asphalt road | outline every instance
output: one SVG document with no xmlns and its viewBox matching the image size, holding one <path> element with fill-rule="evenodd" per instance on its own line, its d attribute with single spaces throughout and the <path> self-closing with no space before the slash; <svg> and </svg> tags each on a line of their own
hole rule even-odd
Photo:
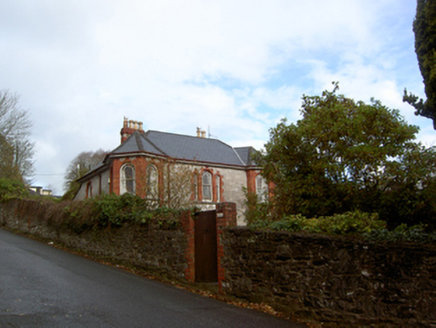
<svg viewBox="0 0 436 328">
<path fill-rule="evenodd" d="M 249 309 L 242 309 L 168 285 L 123 271 L 113 267 L 107 266 L 0 229 L 0 327 L 158 327 L 305 327 L 300 325 Z"/>
</svg>

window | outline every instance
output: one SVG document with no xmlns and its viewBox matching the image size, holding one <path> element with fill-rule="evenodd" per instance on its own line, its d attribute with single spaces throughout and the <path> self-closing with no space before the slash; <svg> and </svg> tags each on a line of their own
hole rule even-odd
<svg viewBox="0 0 436 328">
<path fill-rule="evenodd" d="M 205 171 L 202 176 L 202 200 L 205 201 L 212 201 L 212 175 L 210 172 L 206 171 Z"/>
<path fill-rule="evenodd" d="M 158 199 L 158 171 L 155 165 L 151 164 L 147 166 L 146 173 L 146 184 L 147 188 L 146 193 L 146 197 L 152 199 Z"/>
<path fill-rule="evenodd" d="M 216 182 L 215 186 L 216 192 L 216 202 L 220 202 L 221 201 L 220 184 L 220 178 L 222 178 L 218 175 L 216 175 Z"/>
<path fill-rule="evenodd" d="M 195 201 L 199 200 L 198 199 L 198 174 L 196 173 L 194 173 L 193 178 L 193 196 Z"/>
<path fill-rule="evenodd" d="M 135 169 L 133 165 L 129 164 L 126 164 L 121 167 L 121 174 L 120 194 L 128 193 L 135 194 L 136 190 L 135 191 L 136 186 L 135 181 Z"/>
<path fill-rule="evenodd" d="M 87 184 L 86 191 L 86 198 L 92 198 L 92 182 L 88 182 Z"/>
<path fill-rule="evenodd" d="M 268 196 L 268 186 L 264 178 L 260 175 L 259 174 L 256 178 L 256 193 L 258 200 L 258 201 L 262 202 L 267 200 Z"/>
</svg>

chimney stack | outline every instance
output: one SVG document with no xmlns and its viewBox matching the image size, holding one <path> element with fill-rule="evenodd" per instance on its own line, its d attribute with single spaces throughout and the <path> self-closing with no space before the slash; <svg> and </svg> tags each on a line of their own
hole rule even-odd
<svg viewBox="0 0 436 328">
<path fill-rule="evenodd" d="M 197 137 L 202 138 L 206 138 L 206 131 L 202 131 L 200 127 L 197 127 Z"/>
<path fill-rule="evenodd" d="M 127 117 L 124 117 L 123 127 L 120 132 L 121 136 L 121 143 L 122 143 L 131 135 L 136 131 L 141 132 L 139 133 L 144 133 L 143 128 L 143 123 L 138 121 L 128 120 Z"/>
</svg>

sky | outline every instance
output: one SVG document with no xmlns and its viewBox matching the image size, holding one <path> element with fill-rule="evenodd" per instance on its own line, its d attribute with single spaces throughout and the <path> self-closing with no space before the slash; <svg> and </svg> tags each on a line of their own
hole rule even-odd
<svg viewBox="0 0 436 328">
<path fill-rule="evenodd" d="M 68 165 L 81 151 L 114 150 L 120 143 L 120 132 L 124 118 L 143 122 L 145 130 L 154 130 L 195 136 L 198 127 L 233 147 L 252 146 L 260 150 L 269 139 L 269 131 L 285 116 L 290 124 L 300 119 L 301 99 L 303 95 L 320 95 L 323 90 L 332 90 L 332 81 L 338 81 L 341 95 L 367 102 L 374 97 L 390 108 L 398 109 L 407 122 L 421 127 L 417 139 L 427 146 L 436 145 L 436 134 L 431 120 L 413 115 L 415 109 L 401 100 L 405 88 L 424 98 L 424 88 L 415 53 L 412 25 L 416 12 L 416 1 L 410 0 L 178 0 L 2 0 L 0 4 L 0 89 L 20 95 L 19 106 L 28 112 L 33 125 L 31 137 L 35 144 L 33 184 L 52 190 L 55 195 L 64 194 L 64 178 Z"/>
</svg>

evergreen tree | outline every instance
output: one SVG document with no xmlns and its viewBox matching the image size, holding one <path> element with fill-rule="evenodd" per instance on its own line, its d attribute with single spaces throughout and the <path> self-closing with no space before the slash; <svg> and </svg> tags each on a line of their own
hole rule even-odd
<svg viewBox="0 0 436 328">
<path fill-rule="evenodd" d="M 284 120 L 270 130 L 270 141 L 266 144 L 264 153 L 258 152 L 254 159 L 262 167 L 265 178 L 274 183 L 272 203 L 273 212 L 272 217 L 278 219 L 289 214 L 302 214 L 308 217 L 327 216 L 357 210 L 370 213 L 377 213 L 392 226 L 402 223 L 431 222 L 436 212 L 436 203 L 433 199 L 436 185 L 434 174 L 436 167 L 436 148 L 426 148 L 414 140 L 418 127 L 406 123 L 397 110 L 387 108 L 378 101 L 373 100 L 368 104 L 338 95 L 337 84 L 332 92 L 326 91 L 320 96 L 303 96 L 303 102 L 301 111 L 303 118 L 295 124 L 289 124 Z"/>
<path fill-rule="evenodd" d="M 426 101 L 410 93 L 405 90 L 403 100 L 413 106 L 416 110 L 415 114 L 433 119 L 434 128 L 436 129 L 436 1 L 424 0 L 417 0 L 417 11 L 415 20 L 413 24 L 413 30 L 415 34 L 415 51 L 417 55 L 419 67 L 424 81 L 425 91 L 427 97 Z"/>
</svg>

